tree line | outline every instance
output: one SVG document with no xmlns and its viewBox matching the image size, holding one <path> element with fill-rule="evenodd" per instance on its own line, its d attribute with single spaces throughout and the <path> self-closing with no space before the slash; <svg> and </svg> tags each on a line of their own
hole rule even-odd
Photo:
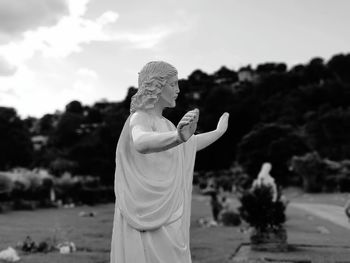
<svg viewBox="0 0 350 263">
<path fill-rule="evenodd" d="M 269 162 L 273 165 L 272 174 L 281 185 L 301 184 L 301 178 L 290 169 L 292 157 L 315 152 L 322 158 L 337 161 L 350 160 L 350 54 L 339 54 L 326 61 L 321 58 L 313 58 L 308 63 L 296 65 L 288 69 L 285 63 L 263 63 L 254 68 L 247 66 L 236 71 L 223 66 L 212 75 L 196 69 L 188 78 L 179 80 L 180 91 L 176 108 L 166 110 L 165 116 L 176 124 L 186 111 L 197 108 L 201 111 L 198 126 L 198 133 L 214 129 L 221 114 L 226 111 L 230 113 L 229 126 L 228 131 L 217 143 L 198 153 L 195 167 L 195 171 L 213 171 L 229 169 L 235 165 L 240 165 L 251 178 L 255 177 L 263 162 Z M 68 171 L 74 174 L 99 176 L 104 183 L 113 183 L 115 163 L 114 161 L 116 145 L 125 121 L 129 115 L 129 108 L 132 95 L 136 92 L 136 88 L 130 87 L 124 100 L 118 102 L 100 101 L 90 105 L 84 105 L 78 101 L 73 101 L 67 104 L 64 111 L 45 115 L 40 118 L 31 118 L 21 119 L 13 108 L 0 107 L 0 148 L 3 149 L 0 154 L 0 170 L 7 170 L 17 166 L 48 168 L 53 174 L 58 175 Z M 47 138 L 40 147 L 34 147 L 33 138 Z"/>
</svg>

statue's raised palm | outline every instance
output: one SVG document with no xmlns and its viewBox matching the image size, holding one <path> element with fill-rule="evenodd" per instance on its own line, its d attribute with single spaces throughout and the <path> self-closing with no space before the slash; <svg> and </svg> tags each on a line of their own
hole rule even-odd
<svg viewBox="0 0 350 263">
<path fill-rule="evenodd" d="M 196 109 L 186 113 L 179 122 L 177 126 L 177 130 L 180 138 L 182 141 L 186 141 L 193 135 L 196 130 L 199 117 L 199 111 L 200 110 Z"/>
</svg>

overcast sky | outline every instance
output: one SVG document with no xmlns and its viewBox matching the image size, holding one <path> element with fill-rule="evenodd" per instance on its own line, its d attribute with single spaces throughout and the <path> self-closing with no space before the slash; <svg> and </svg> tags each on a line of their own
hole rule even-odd
<svg viewBox="0 0 350 263">
<path fill-rule="evenodd" d="M 285 62 L 290 66 L 300 63 L 305 63 L 314 57 L 323 57 L 326 61 L 334 54 L 350 52 L 350 1 L 346 0 L 196 0 L 138 0 L 8 0 L 0 0 L 0 105 L 16 108 L 21 117 L 32 116 L 39 117 L 46 113 L 52 113 L 56 110 L 63 110 L 65 105 L 74 99 L 90 105 L 99 100 L 118 101 L 124 99 L 128 87 L 137 85 L 137 73 L 146 62 L 154 60 L 168 61 L 178 69 L 180 78 L 185 78 L 196 68 L 211 74 L 223 65 L 235 70 L 242 66 L 259 64 L 265 62 Z"/>
</svg>

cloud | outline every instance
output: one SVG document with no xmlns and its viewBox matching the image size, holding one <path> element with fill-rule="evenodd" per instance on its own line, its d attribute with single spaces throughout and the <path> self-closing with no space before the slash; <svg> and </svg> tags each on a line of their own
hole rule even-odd
<svg viewBox="0 0 350 263">
<path fill-rule="evenodd" d="M 55 24 L 60 20 L 62 16 L 68 14 L 68 6 L 66 0 L 24 0 L 0 0 L 0 34 L 9 35 L 13 37 L 15 35 L 20 34 L 28 30 L 33 30 L 41 26 L 51 26 Z"/>
<path fill-rule="evenodd" d="M 97 73 L 94 70 L 86 68 L 79 68 L 73 76 L 72 83 L 70 86 L 59 91 L 58 96 L 62 102 L 62 105 L 67 104 L 70 100 L 76 99 L 84 102 L 85 103 L 92 103 L 99 98 L 99 89 L 98 91 L 99 81 L 98 83 L 99 78 Z"/>
<path fill-rule="evenodd" d="M 104 31 L 105 26 L 116 21 L 118 17 L 117 13 L 109 11 L 103 14 L 95 20 L 88 19 L 83 17 L 86 11 L 86 7 L 89 1 L 90 0 L 76 0 L 68 2 L 69 15 L 61 18 L 55 25 L 49 26 L 42 26 L 34 30 L 29 30 L 23 33 L 23 39 L 19 41 L 13 41 L 5 45 L 0 46 L 0 55 L 1 55 L 19 65 L 31 57 L 37 52 L 41 54 L 45 57 L 64 58 L 74 52 L 79 52 L 82 50 L 81 45 L 95 41 L 106 41 L 110 40 L 109 34 Z"/>
<path fill-rule="evenodd" d="M 109 25 L 114 24 L 119 17 L 118 13 L 111 11 L 106 11 L 98 17 L 94 19 L 83 17 L 86 13 L 88 4 L 90 0 L 73 0 L 67 2 L 68 6 L 68 15 L 62 16 L 56 24 L 37 27 L 35 30 L 28 30 L 22 33 L 23 39 L 11 41 L 10 43 L 0 45 L 0 55 L 18 67 L 36 54 L 39 54 L 45 58 L 64 58 L 74 53 L 83 51 L 83 45 L 96 41 L 122 43 L 128 48 L 137 49 L 153 49 L 166 38 L 170 35 L 187 29 L 188 26 L 180 23 L 158 26 L 148 28 L 138 29 L 136 32 L 132 30 L 124 31 L 113 30 Z M 50 4 L 51 8 L 58 5 L 58 0 L 53 0 L 57 5 Z M 38 0 L 27 0 L 30 1 L 40 1 Z M 20 0 L 13 0 L 16 2 Z"/>
<path fill-rule="evenodd" d="M 9 78 L 0 78 L 0 104 L 3 106 L 15 107 L 20 115 L 25 116 L 29 115 L 38 117 L 43 115 L 43 113 L 53 112 L 58 109 L 63 109 L 66 104 L 75 99 L 88 104 L 94 102 L 100 98 L 101 85 L 98 74 L 94 70 L 87 68 L 74 69 L 74 67 L 68 67 L 58 75 L 52 74 L 52 68 L 48 68 L 45 72 L 41 71 L 37 72 L 23 65 L 13 77 Z M 59 69 L 61 63 L 57 60 L 51 58 L 50 62 L 53 68 Z"/>
<path fill-rule="evenodd" d="M 86 68 L 81 68 L 77 70 L 77 75 L 80 77 L 82 77 L 93 80 L 96 80 L 98 77 L 97 73 L 93 70 Z"/>
<path fill-rule="evenodd" d="M 14 90 L 9 88 L 4 90 L 0 89 L 0 93 L 3 95 L 11 96 L 15 97 L 19 97 L 18 96 Z"/>
<path fill-rule="evenodd" d="M 17 68 L 16 67 L 12 65 L 2 57 L 0 55 L 0 77 L 3 76 L 10 76 L 14 74 L 17 70 Z"/>
<path fill-rule="evenodd" d="M 39 117 L 42 112 L 52 112 L 56 109 L 66 104 L 73 99 L 78 99 L 85 103 L 91 103 L 99 99 L 106 90 L 104 85 L 96 72 L 86 66 L 76 69 L 80 66 L 75 57 L 68 57 L 74 53 L 83 52 L 86 45 L 95 42 L 107 42 L 118 44 L 115 48 L 130 49 L 155 49 L 168 37 L 183 30 L 183 24 L 164 24 L 160 26 L 151 26 L 143 25 L 142 28 L 117 29 L 113 25 L 119 19 L 119 14 L 109 10 L 93 18 L 86 16 L 89 0 L 67 0 L 67 15 L 56 16 L 58 22 L 50 24 L 49 20 L 42 19 L 41 22 L 32 22 L 26 27 L 20 25 L 13 22 L 12 30 L 8 24 L 6 31 L 0 24 L 0 81 L 1 104 L 16 107 L 21 114 L 33 114 Z M 12 34 L 10 43 L 3 43 L 1 37 L 4 32 Z M 94 65 L 94 69 L 99 70 L 99 65 Z M 11 94 L 7 91 L 16 92 Z M 27 8 L 32 11 L 32 7 Z M 11 76 L 6 78 L 1 76 Z M 42 2 L 51 2 L 46 0 Z"/>
<path fill-rule="evenodd" d="M 169 28 L 153 28 L 144 33 L 120 33 L 117 37 L 116 35 L 115 39 L 118 40 L 131 44 L 130 48 L 143 49 L 149 49 L 153 48 L 158 44 L 166 37 L 171 34 L 173 30 Z"/>
</svg>

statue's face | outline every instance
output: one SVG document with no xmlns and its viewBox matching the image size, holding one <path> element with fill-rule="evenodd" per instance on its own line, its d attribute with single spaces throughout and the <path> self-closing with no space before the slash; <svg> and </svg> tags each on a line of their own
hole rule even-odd
<svg viewBox="0 0 350 263">
<path fill-rule="evenodd" d="M 162 105 L 163 107 L 167 107 L 172 108 L 176 106 L 176 101 L 179 91 L 177 74 L 168 80 L 166 84 L 162 89 L 159 99 L 159 101 Z"/>
</svg>

